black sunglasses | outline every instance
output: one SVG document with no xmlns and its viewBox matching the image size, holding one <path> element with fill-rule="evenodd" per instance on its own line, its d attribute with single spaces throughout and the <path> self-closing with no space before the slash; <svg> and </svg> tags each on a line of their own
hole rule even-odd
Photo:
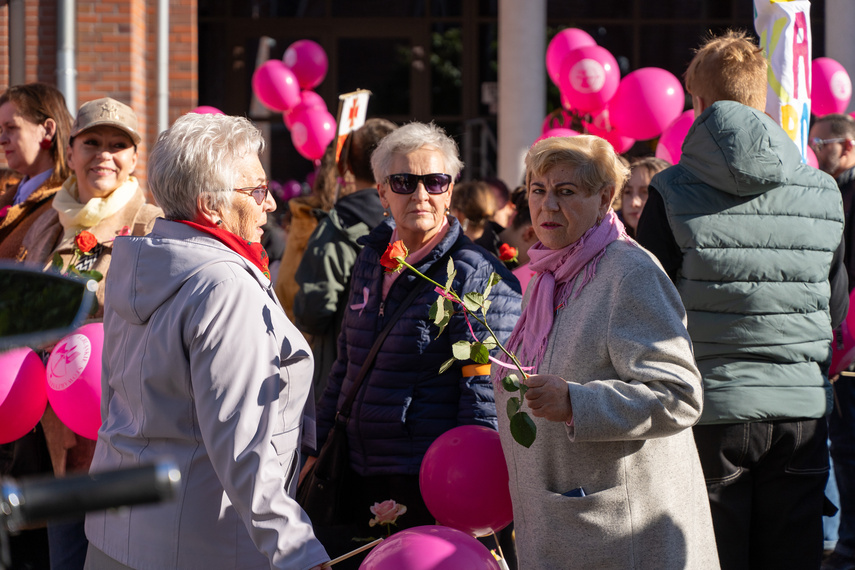
<svg viewBox="0 0 855 570">
<path fill-rule="evenodd" d="M 436 173 L 421 175 L 406 173 L 388 175 L 387 181 L 392 191 L 398 194 L 412 194 L 417 188 L 420 181 L 423 185 L 429 194 L 441 194 L 447 191 L 452 180 L 450 175 L 442 173 Z"/>
</svg>

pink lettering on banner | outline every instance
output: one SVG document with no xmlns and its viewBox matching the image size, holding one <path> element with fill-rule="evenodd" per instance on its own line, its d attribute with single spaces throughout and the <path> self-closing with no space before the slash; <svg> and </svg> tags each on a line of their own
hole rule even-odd
<svg viewBox="0 0 855 570">
<path fill-rule="evenodd" d="M 72 334 L 54 348 L 51 355 L 47 377 L 48 384 L 54 390 L 65 390 L 78 379 L 88 363 L 91 355 L 92 347 L 88 338 L 81 334 Z"/>
<path fill-rule="evenodd" d="M 799 65 L 803 67 L 805 75 L 806 89 L 807 98 L 810 98 L 811 84 L 811 64 L 809 57 L 808 33 L 806 20 L 804 12 L 797 12 L 795 16 L 793 34 L 793 69 L 794 83 L 793 96 L 797 99 L 801 99 L 799 92 Z"/>
</svg>

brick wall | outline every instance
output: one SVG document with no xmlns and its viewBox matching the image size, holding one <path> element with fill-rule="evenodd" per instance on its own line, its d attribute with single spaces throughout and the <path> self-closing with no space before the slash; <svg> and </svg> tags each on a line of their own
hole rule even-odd
<svg viewBox="0 0 855 570">
<path fill-rule="evenodd" d="M 138 116 L 142 137 L 136 174 L 144 184 L 147 151 L 157 136 L 157 0 L 76 0 L 76 76 L 78 104 L 101 97 L 108 96 L 129 104 Z M 197 0 L 170 0 L 169 71 L 169 122 L 197 106 L 198 90 Z M 56 85 L 57 47 L 57 0 L 25 0 L 26 45 L 25 64 L 27 82 L 40 81 Z M 0 85 L 4 89 L 9 85 L 9 5 L 5 4 L 0 7 Z M 0 154 L 0 166 L 4 162 Z"/>
</svg>

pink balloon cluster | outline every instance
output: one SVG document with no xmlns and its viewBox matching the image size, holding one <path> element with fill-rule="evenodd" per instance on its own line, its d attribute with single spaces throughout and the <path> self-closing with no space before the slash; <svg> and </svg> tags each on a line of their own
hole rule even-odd
<svg viewBox="0 0 855 570">
<path fill-rule="evenodd" d="M 286 126 L 291 132 L 292 143 L 301 155 L 310 160 L 319 160 L 334 137 L 337 129 L 335 119 L 329 112 L 323 99 L 311 90 L 322 82 L 328 70 L 328 58 L 322 47 L 314 41 L 306 39 L 295 42 L 287 48 L 282 60 L 270 60 L 261 65 L 254 73 L 252 79 L 253 92 L 261 103 L 273 111 L 281 112 Z"/>
<path fill-rule="evenodd" d="M 848 106 L 852 95 L 852 83 L 849 75 L 843 66 L 835 60 L 827 57 L 813 59 L 811 67 L 812 82 L 811 93 L 811 109 L 813 114 L 818 117 L 834 113 L 843 113 Z"/>
<path fill-rule="evenodd" d="M 625 152 L 638 140 L 652 139 L 658 136 L 681 115 L 685 104 L 685 94 L 679 81 L 672 73 L 660 68 L 643 68 L 630 73 L 622 79 L 616 60 L 610 52 L 597 44 L 591 36 L 581 29 L 569 28 L 558 33 L 549 43 L 546 56 L 547 73 L 560 90 L 564 107 L 592 119 L 583 121 L 587 131 L 608 140 L 618 152 Z"/>
<path fill-rule="evenodd" d="M 101 425 L 100 405 L 101 387 L 101 358 L 103 342 L 103 324 L 93 323 L 82 327 L 58 342 L 52 351 L 45 368 L 37 354 L 28 348 L 14 349 L 0 354 L 0 444 L 15 441 L 34 428 L 41 418 L 48 402 L 61 421 L 74 432 L 89 439 L 97 439 L 97 432 Z"/>
</svg>

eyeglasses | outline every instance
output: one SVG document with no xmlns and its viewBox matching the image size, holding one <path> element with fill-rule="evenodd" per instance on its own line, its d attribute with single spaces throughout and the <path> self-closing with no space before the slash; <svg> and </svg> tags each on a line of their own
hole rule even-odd
<svg viewBox="0 0 855 570">
<path fill-rule="evenodd" d="M 827 139 L 813 138 L 809 140 L 809 145 L 815 152 L 819 152 L 822 148 L 825 145 L 833 143 L 845 142 L 851 139 L 843 138 L 837 138 Z"/>
<path fill-rule="evenodd" d="M 387 181 L 392 191 L 398 194 L 412 194 L 417 188 L 420 181 L 423 185 L 429 194 L 441 194 L 447 191 L 452 180 L 450 175 L 442 173 L 435 173 L 422 175 L 418 175 L 409 173 L 402 173 L 389 175 Z"/>
<path fill-rule="evenodd" d="M 253 197 L 258 205 L 261 205 L 266 200 L 269 191 L 268 184 L 264 183 L 255 187 L 242 188 L 234 189 L 234 191 L 248 195 Z"/>
</svg>

